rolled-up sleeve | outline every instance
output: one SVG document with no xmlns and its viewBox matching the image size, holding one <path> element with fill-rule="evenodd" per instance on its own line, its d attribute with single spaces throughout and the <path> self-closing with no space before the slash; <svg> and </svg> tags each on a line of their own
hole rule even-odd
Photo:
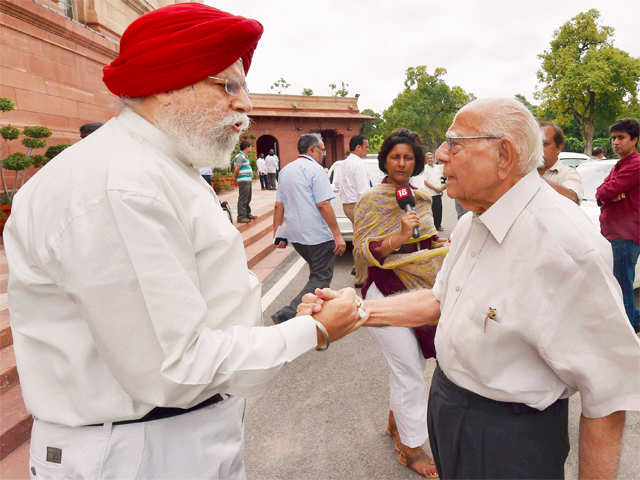
<svg viewBox="0 0 640 480">
<path fill-rule="evenodd" d="M 567 282 L 572 288 L 563 290 L 563 294 L 546 303 L 554 310 L 542 312 L 539 352 L 553 371 L 570 387 L 580 392 L 583 415 L 590 418 L 599 418 L 621 410 L 640 410 L 640 341 L 634 333 L 626 317 L 618 284 L 610 273 L 611 265 L 593 250 L 578 260 Z"/>
<path fill-rule="evenodd" d="M 246 396 L 261 392 L 280 367 L 316 346 L 316 327 L 311 317 L 299 317 L 277 326 L 257 327 L 228 317 L 234 310 L 222 309 L 213 322 L 199 285 L 196 257 L 187 228 L 183 225 L 172 207 L 158 198 L 113 190 L 105 200 L 87 209 L 86 213 L 75 217 L 54 244 L 54 271 L 72 301 L 79 305 L 99 356 L 122 387 L 134 401 L 157 406 L 187 407 L 215 393 L 228 393 Z M 225 302 L 223 283 L 233 292 L 233 281 L 220 272 L 221 288 L 216 300 Z"/>
</svg>

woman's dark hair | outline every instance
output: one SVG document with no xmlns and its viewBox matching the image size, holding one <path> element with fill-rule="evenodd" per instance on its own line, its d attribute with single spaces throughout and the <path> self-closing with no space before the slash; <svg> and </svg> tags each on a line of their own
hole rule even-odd
<svg viewBox="0 0 640 480">
<path fill-rule="evenodd" d="M 415 160 L 414 168 L 412 176 L 418 175 L 424 171 L 424 147 L 417 133 L 406 129 L 402 128 L 394 131 L 384 140 L 378 155 L 379 169 L 385 173 L 388 173 L 386 167 L 386 159 L 391 150 L 398 144 L 407 144 L 412 148 Z"/>
</svg>

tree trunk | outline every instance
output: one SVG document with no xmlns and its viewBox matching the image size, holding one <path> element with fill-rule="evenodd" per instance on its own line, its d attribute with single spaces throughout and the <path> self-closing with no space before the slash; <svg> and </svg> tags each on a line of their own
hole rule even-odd
<svg viewBox="0 0 640 480">
<path fill-rule="evenodd" d="M 591 156 L 593 148 L 593 138 L 595 129 L 593 121 L 587 120 L 585 121 L 584 144 L 584 154 Z"/>
</svg>

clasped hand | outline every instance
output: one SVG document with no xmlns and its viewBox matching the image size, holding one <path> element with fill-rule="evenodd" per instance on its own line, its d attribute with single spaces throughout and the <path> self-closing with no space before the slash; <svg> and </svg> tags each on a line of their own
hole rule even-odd
<svg viewBox="0 0 640 480">
<path fill-rule="evenodd" d="M 323 289 L 316 289 L 314 293 L 307 293 L 302 298 L 302 303 L 297 306 L 297 316 L 306 315 L 310 315 L 320 322 L 326 327 L 332 342 L 354 331 L 364 324 L 368 318 L 367 315 L 361 316 L 359 312 L 359 307 L 362 301 L 357 298 L 354 288 L 345 288 L 337 291 L 327 288 Z"/>
</svg>

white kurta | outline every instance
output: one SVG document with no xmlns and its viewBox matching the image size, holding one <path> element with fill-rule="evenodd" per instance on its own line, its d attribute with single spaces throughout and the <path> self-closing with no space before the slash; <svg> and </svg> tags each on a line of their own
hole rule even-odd
<svg viewBox="0 0 640 480">
<path fill-rule="evenodd" d="M 191 407 L 218 392 L 244 396 L 260 393 L 282 365 L 316 346 L 316 327 L 311 317 L 296 318 L 278 326 L 261 327 L 260 284 L 248 269 L 241 236 L 223 212 L 212 189 L 202 180 L 197 170 L 175 156 L 168 138 L 161 131 L 128 109 L 90 136 L 61 153 L 29 181 L 16 196 L 4 236 L 10 274 L 8 293 L 15 352 L 25 402 L 29 411 L 40 420 L 71 426 L 140 418 L 156 406 Z"/>
<path fill-rule="evenodd" d="M 435 339 L 438 361 L 445 375 L 459 386 L 494 400 L 526 404 L 543 410 L 558 399 L 580 391 L 584 416 L 601 417 L 618 410 L 640 410 L 640 343 L 625 315 L 619 286 L 612 273 L 612 252 L 608 242 L 575 203 L 560 195 L 541 179 L 537 171 L 531 171 L 480 216 L 467 214 L 461 218 L 452 234 L 451 248 L 436 279 L 433 292 L 440 302 L 441 314 Z M 490 308 L 495 308 L 495 319 L 486 319 Z"/>
</svg>

